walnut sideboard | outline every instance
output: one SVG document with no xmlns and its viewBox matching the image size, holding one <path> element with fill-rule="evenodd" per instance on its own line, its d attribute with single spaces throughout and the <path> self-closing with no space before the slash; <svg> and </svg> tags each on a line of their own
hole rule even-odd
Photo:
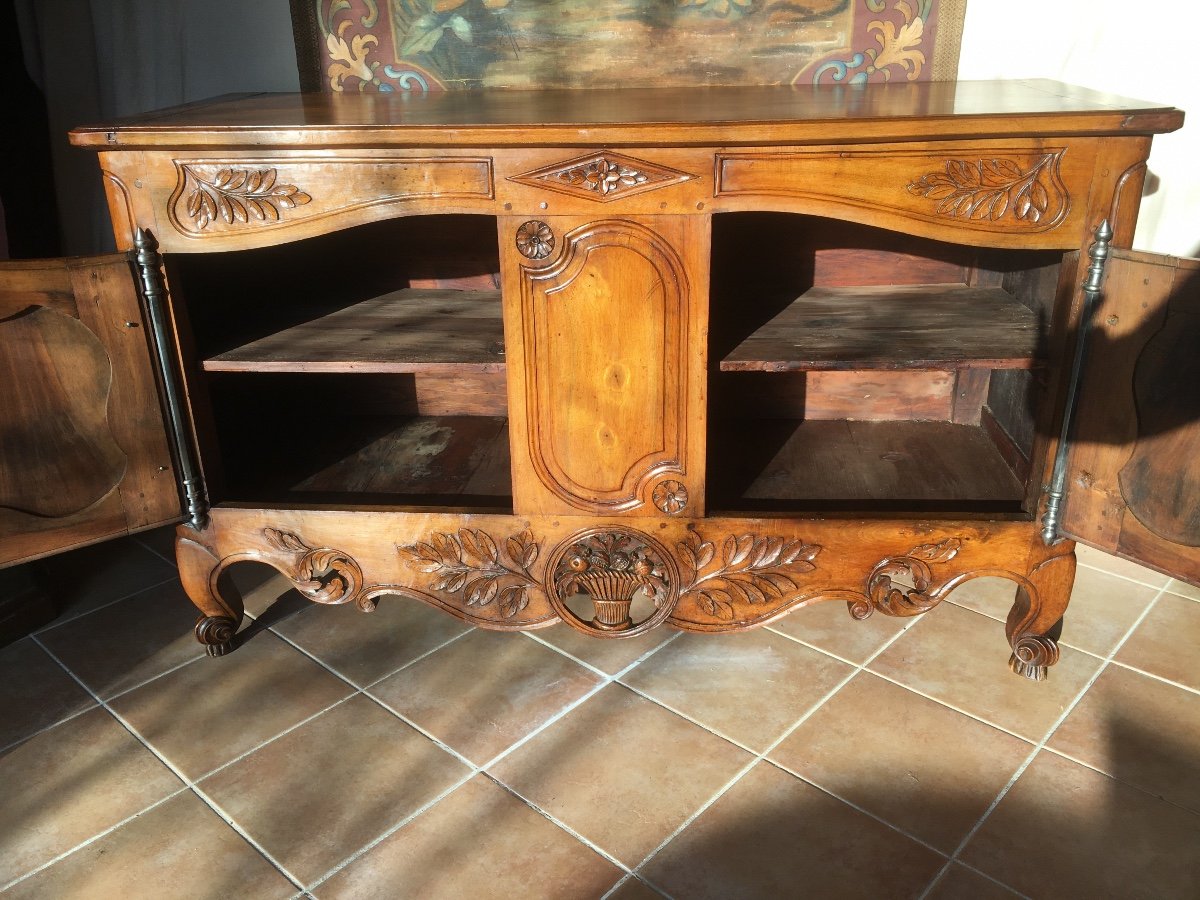
<svg viewBox="0 0 1200 900">
<path fill-rule="evenodd" d="M 0 447 L 0 564 L 175 520 L 181 581 L 201 613 L 195 634 L 214 656 L 234 648 L 244 609 L 223 570 L 243 560 L 273 565 L 312 601 L 373 609 L 381 594 L 410 597 L 485 628 L 517 631 L 563 622 L 597 638 L 625 638 L 663 625 L 706 633 L 751 628 L 825 600 L 847 603 L 847 620 L 925 614 L 971 578 L 1006 577 L 1017 587 L 1006 629 L 1012 670 L 1039 679 L 1053 662 L 1074 576 L 1076 539 L 1200 582 L 1200 431 L 1197 263 L 1129 252 L 1152 135 L 1181 127 L 1182 112 L 1048 82 L 348 95 L 259 95 L 225 98 L 72 132 L 72 143 L 97 151 L 120 252 L 111 258 L 9 264 L 0 291 L 0 415 L 15 419 Z"/>
</svg>

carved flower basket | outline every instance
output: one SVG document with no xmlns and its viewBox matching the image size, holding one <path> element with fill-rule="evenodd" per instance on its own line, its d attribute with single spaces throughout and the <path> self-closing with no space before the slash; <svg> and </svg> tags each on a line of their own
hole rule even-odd
<svg viewBox="0 0 1200 900">
<path fill-rule="evenodd" d="M 576 585 L 588 594 L 592 600 L 595 610 L 594 626 L 606 630 L 623 630 L 632 626 L 632 620 L 629 613 L 634 594 L 643 586 L 643 581 L 633 572 L 596 571 L 576 576 Z"/>
</svg>

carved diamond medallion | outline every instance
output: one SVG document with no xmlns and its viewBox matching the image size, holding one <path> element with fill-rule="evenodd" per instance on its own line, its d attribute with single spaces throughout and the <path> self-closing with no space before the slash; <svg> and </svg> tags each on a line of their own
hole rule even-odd
<svg viewBox="0 0 1200 900">
<path fill-rule="evenodd" d="M 509 178 L 510 181 L 549 189 L 599 202 L 606 202 L 645 191 L 683 182 L 698 177 L 684 172 L 609 151 L 602 152 L 555 164 Z"/>
</svg>

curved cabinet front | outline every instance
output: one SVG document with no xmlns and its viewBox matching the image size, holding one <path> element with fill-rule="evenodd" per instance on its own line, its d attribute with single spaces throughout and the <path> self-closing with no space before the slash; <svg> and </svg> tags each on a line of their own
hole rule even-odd
<svg viewBox="0 0 1200 900">
<path fill-rule="evenodd" d="M 696 361 L 691 336 L 703 311 L 694 309 L 696 290 L 678 247 L 687 245 L 693 222 L 665 216 L 662 222 L 645 225 L 618 219 L 581 223 L 568 219 L 502 224 L 510 248 L 524 260 L 505 269 L 519 284 L 508 294 L 519 298 L 519 310 L 506 318 L 520 321 L 507 343 L 520 348 L 519 378 L 510 382 L 510 409 L 529 426 L 512 428 L 515 435 L 525 435 L 523 447 L 514 447 L 514 456 L 527 466 L 525 479 L 517 474 L 516 506 L 523 511 L 653 515 L 696 514 L 702 494 L 696 481 L 703 457 L 703 360 Z"/>
</svg>

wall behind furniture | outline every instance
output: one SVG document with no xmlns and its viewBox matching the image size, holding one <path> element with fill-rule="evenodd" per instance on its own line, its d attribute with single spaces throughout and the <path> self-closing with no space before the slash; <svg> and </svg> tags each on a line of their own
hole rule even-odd
<svg viewBox="0 0 1200 900">
<path fill-rule="evenodd" d="M 1195 40 L 1200 32 L 1200 4 L 1175 0 L 1063 0 L 1033 4 L 1015 4 L 1010 0 L 968 0 L 959 68 L 960 80 L 1045 77 L 1180 107 L 1189 117 L 1181 131 L 1155 137 L 1149 164 L 1150 173 L 1134 242 L 1135 248 L 1174 255 L 1200 256 L 1200 179 L 1197 175 L 1197 162 L 1200 158 L 1200 81 L 1191 71 Z"/>
</svg>

